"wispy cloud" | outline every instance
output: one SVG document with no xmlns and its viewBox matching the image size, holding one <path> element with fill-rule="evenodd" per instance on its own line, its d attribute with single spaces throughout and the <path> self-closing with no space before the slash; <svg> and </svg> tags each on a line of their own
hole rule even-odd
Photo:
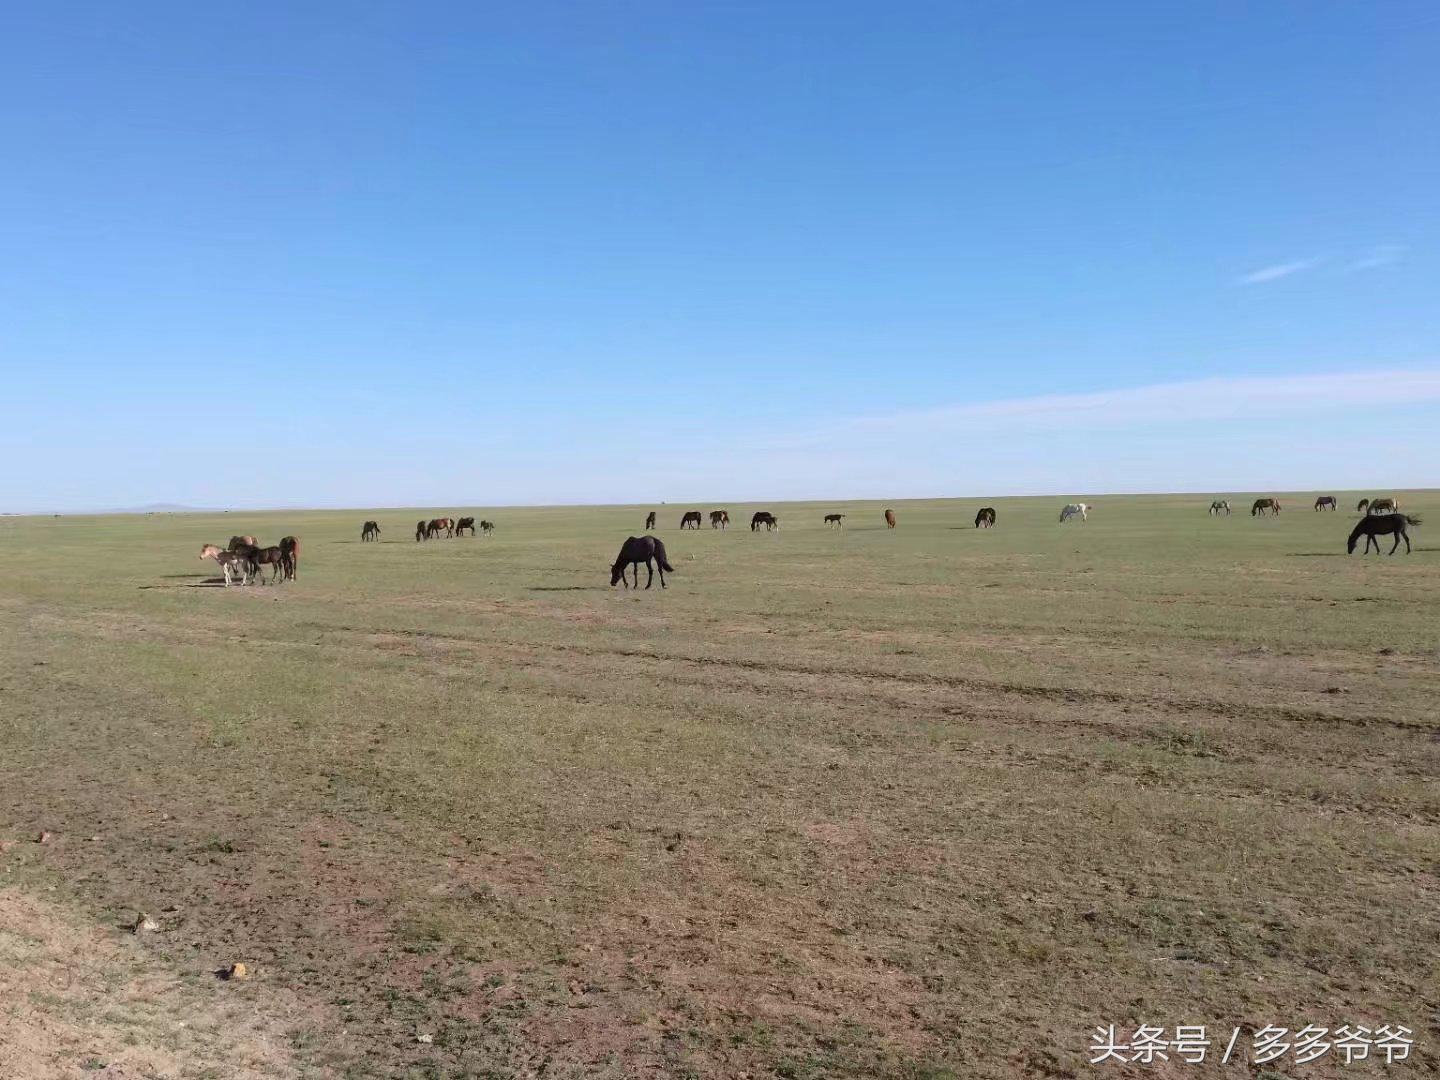
<svg viewBox="0 0 1440 1080">
<path fill-rule="evenodd" d="M 1403 245 L 1395 244 L 1383 244 L 1374 247 L 1350 263 L 1345 269 L 1352 272 L 1378 268 L 1394 264 L 1400 261 L 1403 257 L 1406 249 Z"/>
<path fill-rule="evenodd" d="M 1275 376 L 1242 376 L 1173 382 L 1084 393 L 1034 396 L 901 412 L 887 416 L 854 418 L 844 424 L 852 435 L 904 432 L 969 434 L 1020 427 L 1065 428 L 1118 428 L 1201 421 L 1219 421 L 1313 414 L 1320 411 L 1365 409 L 1440 402 L 1440 367 Z M 833 439 L 836 427 L 825 431 L 796 435 L 795 444 Z"/>
<path fill-rule="evenodd" d="M 1319 259 L 1304 259 L 1265 267 L 1244 275 L 1238 279 L 1238 284 L 1249 285 L 1265 283 L 1278 280 L 1313 268 L 1319 264 Z"/>
</svg>

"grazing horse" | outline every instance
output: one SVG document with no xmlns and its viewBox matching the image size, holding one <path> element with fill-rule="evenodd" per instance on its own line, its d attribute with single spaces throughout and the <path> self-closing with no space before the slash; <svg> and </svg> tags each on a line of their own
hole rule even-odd
<svg viewBox="0 0 1440 1080">
<path fill-rule="evenodd" d="M 429 530 L 427 521 L 422 520 L 417 523 L 415 536 L 416 542 L 429 539 Z"/>
<path fill-rule="evenodd" d="M 1358 522 L 1348 538 L 1347 553 L 1352 553 L 1360 536 L 1365 536 L 1366 541 L 1364 553 L 1368 553 L 1373 542 L 1377 555 L 1381 549 L 1376 536 L 1395 534 L 1395 539 L 1389 554 L 1393 555 L 1403 538 L 1408 554 L 1412 552 L 1406 526 L 1418 526 L 1422 523 L 1419 517 L 1396 512 L 1385 514 L 1370 514 L 1364 517 Z"/>
<path fill-rule="evenodd" d="M 729 519 L 727 510 L 714 510 L 710 512 L 710 522 L 712 529 L 718 528 L 723 529 L 728 528 Z"/>
<path fill-rule="evenodd" d="M 1274 498 L 1258 498 L 1253 502 L 1251 511 L 1252 517 L 1264 515 L 1267 511 L 1272 515 L 1278 515 L 1281 509 L 1278 500 Z"/>
<path fill-rule="evenodd" d="M 652 511 L 647 514 L 645 521 L 645 529 L 648 531 L 656 528 L 657 516 L 656 511 Z"/>
<path fill-rule="evenodd" d="M 483 534 L 488 535 L 492 533 L 495 529 L 494 523 L 490 521 L 482 519 L 479 523 L 480 528 Z"/>
<path fill-rule="evenodd" d="M 455 535 L 459 536 L 464 534 L 464 531 L 468 528 L 472 537 L 476 534 L 475 517 L 460 517 L 456 523 L 454 529 Z"/>
<path fill-rule="evenodd" d="M 893 529 L 896 527 L 896 517 L 892 509 L 886 509 L 884 513 L 884 519 L 888 528 Z"/>
<path fill-rule="evenodd" d="M 1208 513 L 1217 516 L 1222 513 L 1228 516 L 1231 514 L 1231 507 L 1228 500 L 1216 500 L 1211 503 Z"/>
<path fill-rule="evenodd" d="M 771 513 L 766 511 L 758 511 L 752 516 L 751 529 L 752 532 L 757 531 L 762 524 L 766 526 L 767 531 L 773 531 L 779 527 L 778 519 Z"/>
<path fill-rule="evenodd" d="M 662 589 L 666 587 L 665 572 L 675 572 L 673 567 L 668 563 L 663 542 L 657 538 L 649 536 L 639 537 L 632 536 L 625 541 L 619 554 L 612 567 L 611 586 L 624 581 L 626 589 L 630 587 L 625 575 L 626 569 L 633 565 L 634 569 L 635 586 L 638 590 L 638 567 L 642 562 L 647 567 L 647 590 L 651 587 L 654 575 L 653 563 L 658 564 Z"/>
<path fill-rule="evenodd" d="M 837 528 L 843 527 L 843 522 L 844 514 L 833 513 L 824 516 L 824 524 L 827 526 L 833 526 Z"/>
<path fill-rule="evenodd" d="M 689 528 L 698 529 L 701 527 L 702 517 L 700 511 L 687 511 L 683 516 L 680 526 L 681 530 Z"/>
<path fill-rule="evenodd" d="M 1399 508 L 1398 500 L 1391 498 L 1378 498 L 1371 501 L 1368 508 L 1368 513 L 1373 514 L 1388 514 L 1398 512 Z"/>
<path fill-rule="evenodd" d="M 1070 503 L 1063 508 L 1060 515 L 1059 522 L 1063 523 L 1073 516 L 1079 516 L 1082 521 L 1088 521 L 1088 504 L 1082 503 Z"/>
<path fill-rule="evenodd" d="M 1316 499 L 1314 506 L 1314 511 L 1329 510 L 1334 511 L 1338 510 L 1337 502 L 1334 496 L 1321 496 Z"/>
<path fill-rule="evenodd" d="M 1358 503 L 1356 508 L 1357 512 L 1365 512 L 1370 505 L 1370 499 L 1366 498 L 1362 498 Z"/>
<path fill-rule="evenodd" d="M 977 513 L 974 524 L 974 528 L 989 528 L 994 526 L 996 521 L 996 510 L 992 507 L 983 507 Z"/>
<path fill-rule="evenodd" d="M 225 586 L 229 587 L 232 582 L 232 575 L 239 575 L 242 585 L 249 585 L 249 578 L 254 569 L 247 553 L 239 551 L 222 550 L 215 545 L 205 544 L 199 556 L 202 560 L 208 558 L 214 559 L 223 572 Z"/>
<path fill-rule="evenodd" d="M 296 580 L 297 576 L 298 557 L 300 552 L 300 542 L 297 537 L 291 535 L 280 538 L 279 547 L 283 555 L 283 561 L 282 565 L 285 580 Z"/>
<path fill-rule="evenodd" d="M 380 534 L 380 527 L 377 522 L 372 520 L 364 523 L 362 530 L 362 542 L 371 541 L 378 541 Z"/>
</svg>

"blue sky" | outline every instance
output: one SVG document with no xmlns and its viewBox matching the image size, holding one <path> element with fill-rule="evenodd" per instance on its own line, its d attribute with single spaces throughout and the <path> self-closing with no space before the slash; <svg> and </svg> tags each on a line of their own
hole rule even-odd
<svg viewBox="0 0 1440 1080">
<path fill-rule="evenodd" d="M 44 510 L 176 502 L 211 506 L 463 504 L 1440 485 L 1440 139 L 1440 13 L 1426 3 L 855 4 L 256 3 L 212 9 L 177 3 L 12 5 L 0 34 L 0 453 L 0 510 Z"/>
</svg>

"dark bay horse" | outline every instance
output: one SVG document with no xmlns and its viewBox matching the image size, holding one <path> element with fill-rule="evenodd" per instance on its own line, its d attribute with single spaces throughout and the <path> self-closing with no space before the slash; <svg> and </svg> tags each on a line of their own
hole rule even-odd
<svg viewBox="0 0 1440 1080">
<path fill-rule="evenodd" d="M 1259 498 L 1254 501 L 1251 512 L 1253 516 L 1262 515 L 1268 511 L 1270 514 L 1277 515 L 1280 513 L 1280 505 L 1277 499 L 1273 498 Z"/>
<path fill-rule="evenodd" d="M 365 522 L 362 528 L 362 542 L 369 541 L 378 541 L 380 534 L 380 526 L 374 520 Z"/>
<path fill-rule="evenodd" d="M 274 584 L 282 574 L 288 578 L 288 574 L 285 554 L 279 546 L 262 548 L 258 547 L 250 549 L 253 568 L 252 572 L 258 578 L 260 567 L 271 566 L 270 584 Z"/>
<path fill-rule="evenodd" d="M 258 541 L 256 537 L 252 536 L 232 536 L 228 546 L 228 550 L 235 551 L 245 548 L 253 548 L 258 546 Z"/>
<path fill-rule="evenodd" d="M 647 514 L 645 521 L 645 528 L 647 531 L 652 530 L 656 527 L 657 515 L 655 511 L 652 511 Z"/>
<path fill-rule="evenodd" d="M 844 514 L 833 513 L 824 516 L 824 524 L 827 526 L 833 526 L 837 528 L 843 527 L 843 522 Z"/>
<path fill-rule="evenodd" d="M 1358 522 L 1348 538 L 1347 553 L 1353 553 L 1359 538 L 1363 535 L 1366 540 L 1364 553 L 1369 553 L 1372 542 L 1378 555 L 1380 547 L 1377 537 L 1385 535 L 1396 535 L 1390 554 L 1393 556 L 1403 538 L 1408 554 L 1412 552 L 1406 526 L 1418 526 L 1422 523 L 1419 517 L 1396 512 L 1387 514 L 1370 514 L 1364 517 Z"/>
<path fill-rule="evenodd" d="M 423 520 L 417 522 L 415 537 L 416 542 L 429 539 L 429 534 L 428 523 Z"/>
<path fill-rule="evenodd" d="M 1314 506 L 1315 511 L 1327 510 L 1334 511 L 1338 511 L 1338 507 L 1337 502 L 1334 496 L 1321 496 L 1316 499 Z"/>
<path fill-rule="evenodd" d="M 291 535 L 280 538 L 279 547 L 284 556 L 282 566 L 284 573 L 284 579 L 294 581 L 297 577 L 298 558 L 300 551 L 300 542 L 297 537 Z"/>
<path fill-rule="evenodd" d="M 985 527 L 987 528 L 995 526 L 996 516 L 996 510 L 992 507 L 983 507 L 978 512 L 975 518 L 975 528 Z"/>
<path fill-rule="evenodd" d="M 476 534 L 475 517 L 460 517 L 456 523 L 454 529 L 455 535 L 459 536 L 464 534 L 465 530 L 468 528 L 472 537 Z"/>
<path fill-rule="evenodd" d="M 1365 512 L 1370 505 L 1370 499 L 1366 498 L 1362 498 L 1358 503 L 1356 508 L 1357 512 Z"/>
<path fill-rule="evenodd" d="M 892 509 L 885 509 L 884 518 L 888 528 L 893 529 L 896 527 L 896 517 Z"/>
<path fill-rule="evenodd" d="M 489 536 L 495 529 L 494 523 L 487 520 L 482 519 L 479 523 L 482 533 Z"/>
<path fill-rule="evenodd" d="M 688 511 L 683 515 L 680 528 L 685 529 L 690 528 L 697 529 L 701 528 L 702 518 L 700 511 Z"/>
<path fill-rule="evenodd" d="M 727 510 L 714 510 L 710 512 L 710 521 L 712 529 L 718 528 L 723 529 L 728 528 L 729 519 Z"/>
<path fill-rule="evenodd" d="M 752 516 L 751 529 L 752 532 L 757 531 L 762 524 L 766 526 L 767 530 L 773 530 L 779 527 L 778 520 L 772 513 L 764 511 L 758 511 Z"/>
<path fill-rule="evenodd" d="M 662 589 L 667 587 L 664 576 L 666 572 L 676 572 L 668 562 L 663 542 L 652 536 L 638 537 L 631 536 L 625 541 L 619 554 L 612 567 L 611 586 L 624 581 L 627 590 L 630 586 L 625 576 L 626 568 L 634 566 L 635 586 L 638 590 L 638 567 L 643 563 L 647 569 L 647 590 L 651 587 L 654 575 L 654 564 L 658 564 Z"/>
</svg>

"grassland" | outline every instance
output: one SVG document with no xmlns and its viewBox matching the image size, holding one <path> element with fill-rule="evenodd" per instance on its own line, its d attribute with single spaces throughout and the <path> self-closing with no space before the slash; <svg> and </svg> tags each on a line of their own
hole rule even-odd
<svg viewBox="0 0 1440 1080">
<path fill-rule="evenodd" d="M 1440 492 L 1399 493 L 1407 511 L 1429 516 L 1409 557 L 1345 557 L 1355 495 L 1339 492 L 1342 512 L 1322 515 L 1293 495 L 1279 519 L 1207 518 L 1208 496 L 1098 497 L 1089 523 L 1056 524 L 1061 499 L 999 500 L 996 530 L 969 527 L 980 501 L 895 503 L 900 528 L 884 530 L 878 504 L 775 505 L 783 532 L 752 534 L 740 523 L 755 507 L 729 505 L 738 529 L 679 533 L 680 506 L 658 508 L 675 575 L 665 593 L 610 590 L 607 566 L 646 508 L 489 509 L 0 519 L 0 840 L 54 834 L 0 853 L 0 888 L 80 912 L 104 928 L 148 910 L 163 924 L 142 946 L 216 1008 L 238 996 L 286 1035 L 291 1065 L 308 1074 L 371 1076 L 997 1077 L 1091 1075 L 1086 1048 L 1094 1025 L 1403 1023 L 1417 1030 L 1416 1075 L 1440 1068 L 1436 966 L 1440 911 Z M 303 537 L 299 582 L 279 587 L 215 588 L 197 550 L 239 532 Z M 456 511 L 495 518 L 495 537 L 414 543 L 413 520 Z M 240 959 L 255 971 L 244 985 L 211 980 L 208 971 Z M 360 523 L 375 517 L 383 542 L 360 544 Z M 832 509 L 851 515 L 840 533 L 819 524 Z M 1130 1074 L 1177 1076 L 1175 1063 Z"/>
</svg>

